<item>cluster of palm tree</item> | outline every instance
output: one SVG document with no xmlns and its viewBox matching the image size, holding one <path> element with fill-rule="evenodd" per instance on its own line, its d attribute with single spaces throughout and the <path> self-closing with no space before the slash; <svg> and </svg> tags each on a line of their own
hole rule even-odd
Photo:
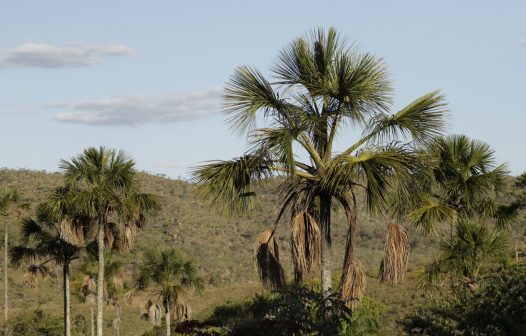
<svg viewBox="0 0 526 336">
<path fill-rule="evenodd" d="M 461 232 L 476 232 L 493 241 L 483 243 L 497 249 L 498 235 L 474 228 L 462 220 L 468 216 L 491 217 L 502 227 L 512 215 L 509 208 L 498 206 L 494 196 L 505 189 L 506 166 L 495 166 L 493 153 L 488 145 L 462 136 L 444 137 L 448 112 L 444 98 L 437 90 L 416 99 L 400 110 L 392 112 L 392 85 L 383 60 L 349 45 L 332 29 L 317 29 L 310 35 L 296 39 L 281 51 L 271 71 L 274 80 L 270 81 L 257 69 L 246 66 L 237 69 L 226 86 L 225 111 L 233 131 L 249 138 L 249 149 L 241 156 L 228 161 L 214 161 L 193 169 L 193 180 L 199 187 L 200 193 L 209 203 L 228 213 L 249 211 L 255 205 L 257 185 L 276 176 L 279 182 L 277 190 L 282 205 L 273 227 L 261 233 L 257 238 L 254 252 L 260 278 L 266 287 L 279 288 L 286 282 L 284 272 L 279 262 L 278 245 L 274 235 L 280 221 L 290 222 L 294 278 L 300 284 L 305 274 L 321 268 L 321 289 L 328 298 L 332 291 L 331 238 L 332 213 L 339 210 L 344 212 L 348 223 L 347 239 L 338 292 L 343 300 L 353 303 L 362 296 L 365 284 L 365 276 L 362 266 L 355 256 L 358 222 L 357 201 L 362 194 L 369 211 L 384 216 L 389 223 L 384 256 L 380 269 L 379 280 L 394 284 L 404 279 L 407 266 L 409 243 L 407 229 L 397 223 L 411 223 L 422 232 L 433 232 L 435 223 L 449 223 L 458 229 L 457 239 L 462 239 Z M 355 138 L 346 148 L 336 144 Z M 345 131 L 354 131 L 349 137 Z"/>
<path fill-rule="evenodd" d="M 135 236 L 146 224 L 146 219 L 155 214 L 160 208 L 160 198 L 152 194 L 141 192 L 134 161 L 123 152 L 102 148 L 89 148 L 69 161 L 62 161 L 60 166 L 64 174 L 64 184 L 52 190 L 45 201 L 38 206 L 34 218 L 26 218 L 22 221 L 21 236 L 21 244 L 10 249 L 11 259 L 17 266 L 24 261 L 30 263 L 24 278 L 29 285 L 35 285 L 36 275 L 48 273 L 50 261 L 62 267 L 63 273 L 64 307 L 64 335 L 71 336 L 70 311 L 70 290 L 69 286 L 70 264 L 80 257 L 81 252 L 96 251 L 98 266 L 96 278 L 97 290 L 97 336 L 103 335 L 103 313 L 105 286 L 105 251 L 115 249 L 125 252 L 129 249 Z M 16 193 L 2 190 L 1 205 L 2 214 L 7 214 L 10 204 L 14 204 L 19 200 Z M 8 251 L 6 230 L 6 253 Z M 5 309 L 5 319 L 7 319 L 7 309 Z M 5 328 L 7 333 L 7 321 L 5 321 Z"/>
</svg>

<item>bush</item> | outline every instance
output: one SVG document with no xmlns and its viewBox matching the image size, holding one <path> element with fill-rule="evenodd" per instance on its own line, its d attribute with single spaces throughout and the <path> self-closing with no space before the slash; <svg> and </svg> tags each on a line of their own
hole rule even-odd
<svg viewBox="0 0 526 336">
<path fill-rule="evenodd" d="M 444 297 L 436 304 L 421 308 L 400 322 L 406 332 L 411 335 L 442 336 L 476 336 L 489 335 L 493 336 L 520 335 L 526 335 L 526 265 L 522 264 L 505 265 L 494 271 L 482 281 L 479 288 L 472 290 L 465 287 L 460 287 L 455 290 L 451 297 Z"/>
<path fill-rule="evenodd" d="M 28 336 L 32 335 L 47 336 L 61 336 L 63 333 L 63 322 L 61 317 L 57 316 L 52 316 L 39 309 L 28 312 L 18 314 L 10 319 L 10 329 L 13 336 Z"/>
<path fill-rule="evenodd" d="M 325 299 L 318 292 L 308 288 L 290 288 L 264 295 L 259 295 L 249 302 L 233 304 L 225 306 L 216 307 L 208 322 L 231 327 L 233 335 L 307 335 L 373 335 L 378 334 L 379 325 L 378 321 L 383 311 L 383 307 L 369 299 L 365 299 L 362 305 L 353 312 L 335 295 Z"/>
</svg>

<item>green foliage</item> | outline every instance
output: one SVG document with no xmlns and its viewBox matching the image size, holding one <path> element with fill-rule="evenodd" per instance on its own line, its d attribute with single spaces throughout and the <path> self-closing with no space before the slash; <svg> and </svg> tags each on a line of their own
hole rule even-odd
<svg viewBox="0 0 526 336">
<path fill-rule="evenodd" d="M 384 307 L 370 299 L 365 298 L 361 306 L 352 311 L 335 295 L 325 298 L 317 291 L 307 288 L 291 288 L 285 290 L 269 293 L 265 295 L 258 295 L 250 301 L 216 307 L 207 322 L 211 324 L 218 324 L 231 327 L 234 335 L 380 335 L 380 318 L 384 311 Z"/>
<path fill-rule="evenodd" d="M 39 309 L 28 312 L 24 312 L 19 314 L 11 319 L 10 320 L 10 330 L 12 330 L 13 336 L 61 336 L 63 333 L 63 322 L 61 318 L 57 316 L 52 316 Z"/>
<path fill-rule="evenodd" d="M 510 264 L 497 269 L 485 278 L 478 289 L 473 290 L 462 287 L 458 287 L 451 296 L 443 297 L 438 303 L 419 309 L 405 318 L 400 323 L 409 335 L 436 336 L 506 336 L 523 335 L 526 328 L 526 273 L 526 264 Z"/>
<path fill-rule="evenodd" d="M 140 272 L 135 285 L 136 291 L 141 291 L 150 290 L 152 295 L 158 297 L 166 307 L 167 305 L 171 306 L 177 304 L 181 294 L 185 293 L 187 289 L 194 289 L 199 292 L 203 289 L 203 281 L 194 265 L 191 261 L 185 261 L 173 248 L 159 253 L 151 251 L 146 255 L 146 259 L 140 266 Z"/>
<path fill-rule="evenodd" d="M 443 279 L 447 276 L 455 283 L 459 283 L 474 285 L 478 279 L 480 270 L 483 266 L 487 266 L 499 259 L 502 260 L 508 255 L 509 250 L 505 234 L 497 230 L 492 230 L 483 224 L 476 224 L 466 219 L 462 219 L 457 223 L 454 235 L 443 237 L 440 247 L 440 255 L 434 262 L 430 264 L 419 274 L 418 279 L 420 288 L 432 289 L 435 286 L 439 285 Z"/>
</svg>

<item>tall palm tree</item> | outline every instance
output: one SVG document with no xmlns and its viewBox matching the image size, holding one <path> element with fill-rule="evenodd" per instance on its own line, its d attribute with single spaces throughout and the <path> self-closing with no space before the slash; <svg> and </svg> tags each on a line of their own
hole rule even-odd
<svg viewBox="0 0 526 336">
<path fill-rule="evenodd" d="M 22 213 L 22 209 L 27 207 L 27 204 L 20 204 L 20 196 L 16 190 L 8 187 L 2 186 L 0 189 L 0 213 L 4 218 L 5 227 L 4 228 L 4 335 L 8 335 L 8 269 L 9 263 L 8 252 L 9 248 L 8 225 L 8 217 L 13 215 L 18 219 L 20 219 Z"/>
<path fill-rule="evenodd" d="M 97 233 L 98 265 L 97 288 L 97 336 L 103 336 L 104 278 L 104 254 L 106 247 L 112 247 L 116 239 L 120 240 L 121 252 L 129 249 L 133 239 L 137 232 L 144 227 L 146 218 L 156 213 L 160 208 L 160 198 L 153 194 L 141 192 L 135 167 L 135 162 L 123 152 L 102 147 L 85 149 L 83 153 L 67 161 L 63 160 L 59 166 L 65 175 L 66 185 L 58 195 L 52 201 L 55 207 L 65 203 L 69 204 L 88 216 Z M 72 242 L 81 242 L 73 225 L 63 231 Z"/>
<path fill-rule="evenodd" d="M 409 176 L 419 163 L 411 145 L 415 143 L 428 143 L 442 132 L 445 126 L 444 117 L 447 113 L 443 96 L 436 92 L 426 94 L 395 113 L 391 113 L 392 99 L 392 86 L 383 61 L 368 53 L 362 53 L 341 39 L 334 28 L 328 30 L 318 29 L 308 36 L 298 38 L 282 50 L 272 70 L 275 82 L 268 81 L 258 70 L 247 66 L 238 68 L 226 86 L 225 108 L 231 128 L 240 134 L 250 136 L 250 149 L 241 157 L 228 161 L 218 161 L 195 168 L 193 177 L 204 197 L 212 204 L 218 204 L 229 212 L 249 210 L 254 200 L 254 183 L 275 175 L 284 177 L 278 190 L 282 200 L 282 206 L 276 224 L 286 211 L 291 210 L 296 226 L 296 237 L 305 237 L 298 245 L 307 247 L 313 240 L 320 241 L 320 248 L 298 248 L 295 257 L 298 274 L 313 269 L 317 259 L 321 259 L 321 280 L 323 293 L 328 296 L 331 291 L 331 209 L 338 205 L 342 207 L 347 217 L 349 228 L 340 290 L 352 280 L 352 266 L 356 265 L 354 251 L 357 217 L 357 189 L 364 189 L 369 210 L 384 210 L 387 203 L 387 193 L 394 180 Z M 268 261 L 277 258 L 272 240 L 274 229 L 267 236 L 267 244 L 261 244 L 257 254 L 262 266 L 276 264 Z M 334 149 L 337 138 L 342 139 L 345 130 L 354 130 L 357 141 L 342 150 Z M 266 282 L 276 286 L 282 283 L 280 276 L 268 278 L 269 272 L 259 272 Z M 263 127 L 256 127 L 257 122 L 263 122 Z M 315 239 L 318 231 L 322 239 Z"/>
<path fill-rule="evenodd" d="M 194 289 L 199 292 L 203 287 L 203 281 L 192 262 L 183 260 L 181 256 L 173 249 L 158 253 L 150 252 L 146 255 L 145 261 L 140 265 L 140 272 L 136 282 L 135 289 L 128 294 L 130 300 L 140 292 L 150 290 L 150 298 L 155 297 L 162 302 L 165 309 L 166 329 L 166 335 L 170 336 L 171 332 L 171 316 L 175 311 L 178 302 L 187 289 Z"/>
<path fill-rule="evenodd" d="M 21 244 L 10 249 L 11 260 L 15 266 L 19 266 L 24 261 L 31 263 L 24 277 L 27 284 L 31 286 L 35 284 L 37 274 L 46 275 L 48 271 L 47 263 L 54 262 L 58 265 L 62 266 L 63 276 L 63 282 L 64 336 L 71 336 L 70 309 L 70 265 L 73 260 L 78 259 L 82 248 L 65 241 L 62 236 L 61 229 L 61 221 L 65 219 L 64 216 L 57 217 L 53 215 L 42 206 L 37 209 L 36 219 L 30 218 L 26 218 L 22 220 L 21 234 Z M 89 228 L 85 225 L 82 229 L 86 232 Z"/>
</svg>

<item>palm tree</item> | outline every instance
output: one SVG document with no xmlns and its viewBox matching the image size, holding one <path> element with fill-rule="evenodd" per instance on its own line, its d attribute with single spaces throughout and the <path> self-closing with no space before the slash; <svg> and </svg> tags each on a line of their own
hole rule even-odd
<svg viewBox="0 0 526 336">
<path fill-rule="evenodd" d="M 487 265 L 496 260 L 505 258 L 509 252 L 506 238 L 502 231 L 489 229 L 485 224 L 476 224 L 466 219 L 461 219 L 456 226 L 456 233 L 451 237 L 443 237 L 440 246 L 440 255 L 434 262 L 426 266 L 424 270 L 418 275 L 418 284 L 419 288 L 430 289 L 440 284 L 445 276 L 449 276 L 453 284 L 458 283 L 472 288 L 476 288 L 480 270 L 482 266 Z"/>
<path fill-rule="evenodd" d="M 504 227 L 518 209 L 513 204 L 509 206 L 501 205 L 496 201 L 496 196 L 505 192 L 508 188 L 507 177 L 508 172 L 505 164 L 496 165 L 495 154 L 488 144 L 475 140 L 470 140 L 466 135 L 453 135 L 437 139 L 422 150 L 427 153 L 430 164 L 420 171 L 416 171 L 407 186 L 394 197 L 393 210 L 399 217 L 406 218 L 418 229 L 425 233 L 433 233 L 435 229 L 435 224 L 447 222 L 454 226 L 460 219 L 476 216 L 494 219 L 498 227 Z"/>
<path fill-rule="evenodd" d="M 24 277 L 25 283 L 32 287 L 36 285 L 36 275 L 47 275 L 48 269 L 47 264 L 53 261 L 58 265 L 62 266 L 63 276 L 63 284 L 64 336 L 71 336 L 70 309 L 70 265 L 73 260 L 78 259 L 82 248 L 65 241 L 62 237 L 61 228 L 61 223 L 65 218 L 64 216 L 56 217 L 46 210 L 44 206 L 40 206 L 37 211 L 36 220 L 32 218 L 26 218 L 22 220 L 21 235 L 21 244 L 10 249 L 10 253 L 11 259 L 14 265 L 19 266 L 24 260 L 31 263 Z M 83 230 L 87 231 L 88 227 L 84 226 Z"/>
<path fill-rule="evenodd" d="M 113 325 L 117 336 L 120 335 L 121 317 L 121 308 L 119 302 L 119 298 L 122 296 L 125 285 L 124 278 L 124 266 L 111 252 L 107 252 L 105 256 L 105 275 L 104 290 L 106 303 L 114 307 L 115 317 L 113 321 Z M 98 263 L 96 251 L 90 246 L 89 248 L 90 252 L 80 267 L 80 272 L 82 275 L 82 284 L 80 289 L 80 293 L 84 299 L 85 302 L 91 304 L 95 291 L 95 283 L 97 276 L 97 265 Z"/>
<path fill-rule="evenodd" d="M 321 281 L 323 294 L 327 296 L 331 293 L 331 209 L 339 205 L 345 212 L 349 227 L 340 290 L 342 297 L 348 298 L 350 294 L 345 292 L 356 273 L 354 250 L 357 226 L 357 190 L 364 189 L 369 210 L 384 210 L 387 203 L 387 195 L 393 180 L 409 176 L 419 163 L 412 147 L 412 143 L 428 143 L 441 133 L 445 126 L 444 117 L 447 112 L 443 96 L 436 92 L 424 95 L 397 112 L 391 114 L 392 86 L 383 61 L 368 53 L 361 53 L 341 39 L 335 29 L 318 29 L 309 36 L 296 39 L 280 53 L 272 71 L 276 81 L 271 83 L 256 69 L 249 67 L 239 67 L 226 85 L 225 108 L 231 128 L 240 134 L 250 135 L 250 149 L 241 157 L 228 161 L 218 161 L 195 168 L 192 179 L 199 185 L 201 194 L 212 204 L 218 205 L 230 212 L 249 210 L 254 202 L 254 183 L 272 176 L 284 177 L 278 189 L 282 202 L 282 206 L 275 224 L 290 209 L 295 225 L 296 237 L 303 237 L 303 241 L 296 241 L 295 267 L 298 279 L 305 272 L 314 269 L 319 258 L 321 265 Z M 282 276 L 269 276 L 269 272 L 261 271 L 261 267 L 275 265 L 278 260 L 273 238 L 275 227 L 256 250 L 262 279 L 267 285 L 278 286 L 282 283 Z M 355 134 L 358 140 L 343 150 L 335 150 L 335 143 L 345 130 L 358 130 Z M 320 247 L 311 246 L 313 241 L 320 241 Z M 256 122 L 263 122 L 264 127 L 256 128 Z M 283 271 L 278 267 L 273 268 L 278 272 Z"/>
<path fill-rule="evenodd" d="M 171 325 L 170 318 L 173 313 L 182 295 L 188 289 L 192 288 L 200 292 L 203 287 L 203 281 L 192 262 L 184 260 L 174 249 L 157 253 L 149 252 L 140 267 L 140 272 L 136 282 L 135 289 L 127 294 L 130 301 L 140 292 L 150 290 L 150 298 L 155 297 L 162 302 L 165 309 L 166 329 L 166 335 L 170 336 L 171 332 Z"/>
<path fill-rule="evenodd" d="M 8 251 L 9 247 L 8 226 L 8 222 L 7 217 L 14 215 L 19 219 L 22 213 L 22 209 L 27 207 L 27 204 L 23 204 L 19 203 L 20 197 L 17 191 L 8 187 L 2 186 L 0 189 L 0 215 L 5 216 L 4 239 L 4 335 L 8 335 L 8 268 L 9 264 Z"/>
<path fill-rule="evenodd" d="M 123 152 L 101 147 L 85 149 L 83 153 L 67 161 L 63 160 L 59 166 L 65 174 L 66 185 L 58 195 L 52 201 L 54 207 L 66 203 L 87 214 L 97 233 L 98 265 L 97 288 L 97 336 L 102 336 L 103 330 L 104 280 L 104 252 L 106 248 L 111 248 L 116 240 L 120 240 L 120 251 L 127 251 L 131 246 L 132 240 L 139 230 L 144 227 L 146 218 L 156 213 L 160 208 L 160 198 L 152 194 L 141 192 L 135 167 L 135 162 Z M 63 231 L 72 242 L 81 243 L 82 239 L 76 233 L 73 225 Z"/>
<path fill-rule="evenodd" d="M 395 194 L 393 205 L 394 213 L 402 219 L 407 219 L 423 233 L 432 234 L 436 231 L 436 224 L 447 223 L 450 227 L 449 233 L 441 237 L 441 254 L 435 261 L 427 266 L 418 279 L 420 287 L 429 287 L 441 282 L 443 276 L 447 274 L 458 279 L 462 279 L 464 283 L 474 285 L 482 264 L 507 252 L 504 234 L 498 230 L 505 228 L 521 208 L 521 202 L 502 205 L 497 201 L 499 195 L 506 193 L 509 188 L 506 165 L 497 165 L 494 152 L 487 143 L 470 139 L 464 135 L 453 135 L 437 139 L 422 149 L 427 154 L 429 163 L 422 171 L 415 171 L 411 182 L 404 188 L 404 192 Z M 486 220 L 494 221 L 496 228 L 491 230 L 487 225 Z"/>
</svg>

